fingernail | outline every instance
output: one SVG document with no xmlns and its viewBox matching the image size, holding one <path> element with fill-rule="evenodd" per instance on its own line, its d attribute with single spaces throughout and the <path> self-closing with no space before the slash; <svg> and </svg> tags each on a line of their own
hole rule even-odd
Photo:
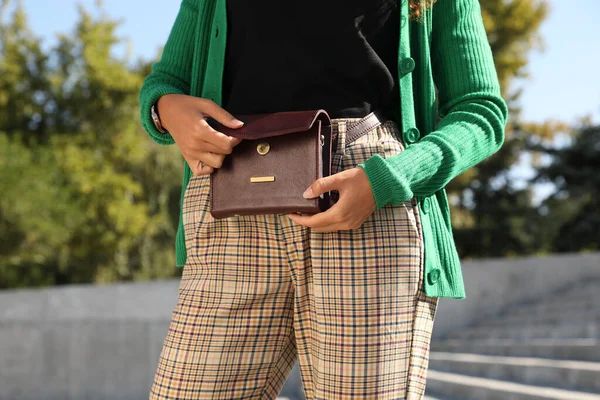
<svg viewBox="0 0 600 400">
<path fill-rule="evenodd" d="M 244 124 L 245 123 L 237 119 L 233 119 L 232 122 L 234 125 L 238 125 L 240 126 Z"/>
<path fill-rule="evenodd" d="M 303 197 L 306 198 L 313 198 L 314 196 L 313 192 L 311 187 L 310 187 L 303 193 Z"/>
</svg>

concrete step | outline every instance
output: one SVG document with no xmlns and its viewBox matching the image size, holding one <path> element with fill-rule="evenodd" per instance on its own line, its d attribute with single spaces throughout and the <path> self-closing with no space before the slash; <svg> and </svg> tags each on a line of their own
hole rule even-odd
<svg viewBox="0 0 600 400">
<path fill-rule="evenodd" d="M 577 323 L 586 323 L 591 322 L 600 324 L 600 314 L 596 314 L 591 312 L 579 311 L 559 312 L 545 312 L 517 315 L 501 315 L 476 323 L 475 326 L 507 326 L 512 325 L 516 326 L 545 324 L 566 325 Z"/>
<path fill-rule="evenodd" d="M 588 294 L 591 295 L 598 295 L 598 288 L 600 288 L 600 280 L 596 279 L 592 279 L 594 280 L 583 281 L 562 290 L 558 294 L 565 297 L 569 296 L 584 295 Z"/>
<path fill-rule="evenodd" d="M 453 332 L 447 336 L 451 339 L 550 339 L 587 338 L 593 338 L 600 339 L 600 323 L 591 322 L 589 323 L 582 323 L 562 324 L 558 325 L 552 324 L 543 324 L 539 325 L 529 324 L 518 325 L 518 324 L 503 326 L 502 325 L 482 326 L 471 328 L 461 331 Z"/>
<path fill-rule="evenodd" d="M 555 359 L 589 361 L 600 361 L 600 340 L 594 339 L 536 339 L 526 340 L 504 339 L 476 340 L 455 340 L 432 341 L 431 348 L 432 351 L 446 352 L 471 353 L 489 355 L 534 357 Z"/>
<path fill-rule="evenodd" d="M 428 370 L 428 378 L 427 387 L 432 394 L 437 394 L 463 400 L 600 400 L 600 395 L 596 394 L 530 385 L 478 377 L 475 377 L 433 370 Z"/>
<path fill-rule="evenodd" d="M 596 286 L 591 286 L 584 290 L 573 291 L 563 292 L 557 292 L 547 296 L 544 300 L 548 302 L 557 303 L 568 302 L 576 300 L 583 300 L 596 301 L 600 299 L 600 291 L 599 293 L 600 284 L 596 284 Z"/>
<path fill-rule="evenodd" d="M 587 304 L 591 305 L 600 303 L 600 282 L 595 282 L 584 288 L 574 288 L 570 290 L 566 290 L 558 291 L 549 296 L 542 296 L 538 298 L 523 301 L 521 304 L 524 307 L 533 307 L 545 305 L 552 306 L 583 304 Z"/>
<path fill-rule="evenodd" d="M 570 300 L 552 301 L 544 301 L 539 303 L 529 304 L 525 304 L 513 307 L 505 311 L 504 315 L 528 315 L 540 313 L 565 313 L 570 311 L 581 312 L 591 312 L 596 315 L 600 315 L 600 299 L 593 300 L 591 299 L 568 299 Z"/>
<path fill-rule="evenodd" d="M 475 354 L 457 353 L 431 352 L 429 368 L 441 372 L 450 372 L 465 375 L 516 382 L 524 384 L 551 387 L 596 393 L 600 393 L 600 362 L 589 362 L 517 357 L 489 356 Z"/>
</svg>

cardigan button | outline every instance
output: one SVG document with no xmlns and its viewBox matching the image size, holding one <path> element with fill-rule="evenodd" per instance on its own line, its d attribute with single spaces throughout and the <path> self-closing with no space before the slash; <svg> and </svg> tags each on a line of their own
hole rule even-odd
<svg viewBox="0 0 600 400">
<path fill-rule="evenodd" d="M 426 197 L 422 202 L 421 209 L 425 214 L 429 213 L 429 212 L 431 208 L 431 201 L 429 197 Z"/>
<path fill-rule="evenodd" d="M 408 58 L 404 58 L 401 62 L 400 66 L 401 74 L 405 75 L 413 71 L 415 67 L 415 60 L 409 57 Z"/>
<path fill-rule="evenodd" d="M 418 129 L 416 128 L 412 128 L 404 132 L 404 140 L 406 144 L 412 144 L 418 141 L 420 137 L 420 133 Z"/>
<path fill-rule="evenodd" d="M 436 283 L 439 280 L 440 276 L 440 270 L 436 268 L 429 272 L 428 277 L 429 283 L 432 285 Z"/>
</svg>

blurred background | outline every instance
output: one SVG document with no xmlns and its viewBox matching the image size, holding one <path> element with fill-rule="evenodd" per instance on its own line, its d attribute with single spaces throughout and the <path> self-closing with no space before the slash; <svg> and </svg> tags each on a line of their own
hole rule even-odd
<svg viewBox="0 0 600 400">
<path fill-rule="evenodd" d="M 146 397 L 177 294 L 177 277 L 182 271 L 174 266 L 174 240 L 179 212 L 182 159 L 176 148 L 155 146 L 139 126 L 138 91 L 153 62 L 157 60 L 179 8 L 179 1 L 139 0 L 0 0 L 0 399 L 140 399 Z M 511 110 L 505 146 L 496 155 L 453 181 L 449 188 L 457 246 L 464 262 L 467 301 L 442 301 L 437 313 L 428 394 L 438 399 L 600 399 L 600 164 L 600 53 L 598 48 L 600 4 L 597 0 L 481 0 L 483 15 L 505 97 Z M 281 396 L 302 399 L 299 378 L 294 371 Z"/>
</svg>

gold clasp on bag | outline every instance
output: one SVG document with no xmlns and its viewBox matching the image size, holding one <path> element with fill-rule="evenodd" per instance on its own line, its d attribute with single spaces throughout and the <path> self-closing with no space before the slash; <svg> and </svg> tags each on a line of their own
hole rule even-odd
<svg viewBox="0 0 600 400">
<path fill-rule="evenodd" d="M 275 181 L 275 176 L 264 176 L 262 177 L 251 177 L 250 180 L 251 183 L 273 182 Z"/>
<path fill-rule="evenodd" d="M 265 142 L 261 143 L 260 142 L 257 146 L 257 153 L 263 156 L 267 154 L 270 150 L 270 144 Z"/>
<path fill-rule="evenodd" d="M 255 183 L 274 182 L 275 180 L 275 176 L 261 176 L 257 177 L 251 177 L 250 180 L 251 183 Z M 270 144 L 266 142 L 262 142 L 257 145 L 257 153 L 263 156 L 267 154 L 270 150 Z"/>
</svg>

